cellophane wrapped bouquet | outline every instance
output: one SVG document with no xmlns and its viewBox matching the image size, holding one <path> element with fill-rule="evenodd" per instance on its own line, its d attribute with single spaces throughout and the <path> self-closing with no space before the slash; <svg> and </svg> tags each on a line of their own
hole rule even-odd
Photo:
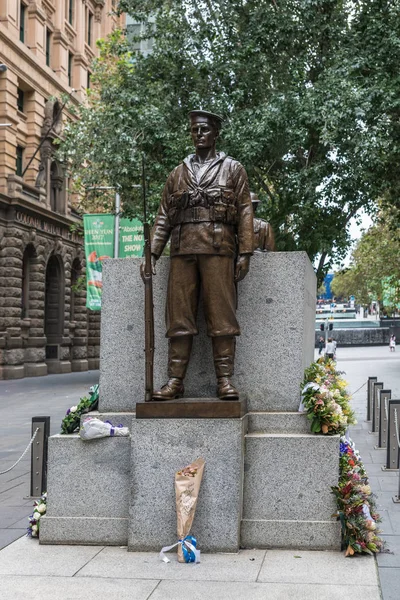
<svg viewBox="0 0 400 600">
<path fill-rule="evenodd" d="M 178 542 L 161 550 L 160 557 L 166 562 L 170 562 L 163 553 L 177 546 L 178 558 L 178 562 L 184 563 L 195 562 L 200 562 L 200 552 L 197 548 L 197 539 L 189 535 L 193 522 L 195 514 L 205 462 L 202 458 L 198 458 L 197 460 L 182 469 L 175 474 L 175 482 Z"/>
</svg>

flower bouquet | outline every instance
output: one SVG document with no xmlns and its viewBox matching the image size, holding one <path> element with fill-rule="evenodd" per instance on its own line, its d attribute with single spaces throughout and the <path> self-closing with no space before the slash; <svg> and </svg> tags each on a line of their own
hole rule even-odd
<svg viewBox="0 0 400 600">
<path fill-rule="evenodd" d="M 188 563 L 193 562 L 197 563 L 200 562 L 200 551 L 196 548 L 198 540 L 189 534 L 194 518 L 205 462 L 202 458 L 198 459 L 175 474 L 176 509 L 177 513 L 177 528 L 178 542 L 170 546 L 162 548 L 160 554 L 160 558 L 165 562 L 170 562 L 164 553 L 177 546 L 178 548 L 178 562 L 184 562 Z"/>
<path fill-rule="evenodd" d="M 40 499 L 34 502 L 34 510 L 33 514 L 29 516 L 29 524 L 27 530 L 27 535 L 30 537 L 39 537 L 40 521 L 41 517 L 46 514 L 47 506 L 47 493 L 44 493 L 40 498 Z"/>
<path fill-rule="evenodd" d="M 99 385 L 97 384 L 90 388 L 89 393 L 89 397 L 82 397 L 77 405 L 68 409 L 65 416 L 62 421 L 61 426 L 61 434 L 71 434 L 79 429 L 81 415 L 96 409 L 98 405 L 99 397 Z"/>
<path fill-rule="evenodd" d="M 349 425 L 356 423 L 355 416 L 350 406 L 350 396 L 347 390 L 347 382 L 342 379 L 340 372 L 336 370 L 336 363 L 332 360 L 320 359 L 305 370 L 304 380 L 302 386 L 302 399 L 298 410 L 307 412 L 307 417 L 311 422 L 311 432 L 330 435 L 344 434 Z"/>
<path fill-rule="evenodd" d="M 381 552 L 384 547 L 384 541 L 379 537 L 376 523 L 380 521 L 380 517 L 376 510 L 375 499 L 370 488 L 367 475 L 359 454 L 352 441 L 342 437 L 340 444 L 340 472 L 338 485 L 331 488 L 337 500 L 337 511 L 334 516 L 341 520 L 343 545 L 346 549 L 346 556 L 351 556 L 355 554 L 370 554 Z"/>
</svg>

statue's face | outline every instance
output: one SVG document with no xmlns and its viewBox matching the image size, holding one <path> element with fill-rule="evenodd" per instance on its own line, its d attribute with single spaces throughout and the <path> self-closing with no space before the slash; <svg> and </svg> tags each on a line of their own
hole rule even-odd
<svg viewBox="0 0 400 600">
<path fill-rule="evenodd" d="M 191 131 L 192 139 L 196 149 L 205 149 L 213 147 L 218 136 L 218 131 L 217 129 L 210 120 L 203 116 L 199 116 L 191 121 Z"/>
</svg>

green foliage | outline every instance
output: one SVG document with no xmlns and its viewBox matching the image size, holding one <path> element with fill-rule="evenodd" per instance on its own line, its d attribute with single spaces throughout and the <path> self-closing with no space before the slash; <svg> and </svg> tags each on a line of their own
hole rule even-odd
<svg viewBox="0 0 400 600">
<path fill-rule="evenodd" d="M 400 55 L 399 3 L 368 0 L 256 0 L 184 0 L 120 0 L 119 8 L 145 24 L 151 16 L 156 23 L 148 26 L 144 36 L 154 36 L 153 52 L 145 57 L 134 52 L 132 44 L 117 31 L 99 45 L 101 54 L 94 66 L 89 107 L 80 109 L 80 122 L 69 125 L 62 153 L 71 166 L 77 189 L 85 192 L 85 210 L 111 209 L 113 194 L 96 195 L 87 188 L 102 185 L 119 186 L 125 211 L 132 216 L 143 216 L 139 186 L 141 152 L 146 154 L 150 209 L 154 217 L 166 176 L 192 149 L 187 126 L 187 111 L 201 107 L 220 113 L 226 118 L 219 147 L 242 162 L 248 171 L 251 187 L 264 202 L 259 213 L 273 224 L 279 250 L 305 250 L 313 260 L 320 255 L 319 281 L 332 263 L 344 257 L 349 246 L 348 224 L 362 207 L 371 212 L 378 196 L 390 202 L 398 188 L 400 83 L 397 73 Z"/>
<path fill-rule="evenodd" d="M 384 295 L 384 285 L 392 288 L 391 302 L 386 303 L 388 309 L 400 303 L 400 234 L 391 230 L 390 219 L 386 223 L 383 211 L 380 216 L 380 223 L 370 228 L 359 240 L 352 254 L 352 264 L 349 268 L 336 274 L 331 284 L 331 288 L 334 294 L 346 296 L 354 295 L 358 303 L 367 304 L 373 299 L 382 303 Z"/>
<path fill-rule="evenodd" d="M 83 413 L 84 415 L 91 410 L 95 410 L 98 404 L 99 396 L 99 385 L 94 385 L 90 391 L 90 397 L 82 397 L 77 406 L 72 406 L 67 412 L 61 423 L 61 434 L 71 434 L 78 430 L 80 425 L 80 419 Z"/>
</svg>

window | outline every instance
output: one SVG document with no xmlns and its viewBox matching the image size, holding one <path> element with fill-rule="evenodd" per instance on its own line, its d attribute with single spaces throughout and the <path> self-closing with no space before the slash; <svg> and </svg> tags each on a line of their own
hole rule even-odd
<svg viewBox="0 0 400 600">
<path fill-rule="evenodd" d="M 73 55 L 70 53 L 68 53 L 68 83 L 71 88 L 72 86 L 72 79 L 73 61 Z"/>
<path fill-rule="evenodd" d="M 51 47 L 52 33 L 48 28 L 46 31 L 46 65 L 49 66 L 50 66 L 51 58 Z"/>
<path fill-rule="evenodd" d="M 20 112 L 24 112 L 24 92 L 22 89 L 18 88 L 17 93 L 17 107 Z"/>
<path fill-rule="evenodd" d="M 87 77 L 87 89 L 90 89 L 90 84 L 91 74 L 88 70 Z"/>
<path fill-rule="evenodd" d="M 92 43 L 93 23 L 93 15 L 90 11 L 88 14 L 87 34 L 87 43 L 90 47 Z"/>
<path fill-rule="evenodd" d="M 24 43 L 25 41 L 25 25 L 26 11 L 26 7 L 21 1 L 20 6 L 20 41 Z"/>
<path fill-rule="evenodd" d="M 21 146 L 17 146 L 16 153 L 16 175 L 21 177 L 22 176 L 23 168 L 23 158 L 24 148 Z"/>
<path fill-rule="evenodd" d="M 74 1 L 75 0 L 68 0 L 68 21 L 72 26 L 73 22 L 73 12 L 74 5 L 73 7 Z"/>
</svg>

